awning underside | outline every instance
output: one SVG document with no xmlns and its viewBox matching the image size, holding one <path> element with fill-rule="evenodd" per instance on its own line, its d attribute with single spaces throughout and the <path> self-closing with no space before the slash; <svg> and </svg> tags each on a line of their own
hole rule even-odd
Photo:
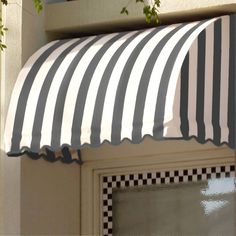
<svg viewBox="0 0 236 236">
<path fill-rule="evenodd" d="M 29 59 L 21 71 L 16 82 L 12 95 L 5 130 L 5 148 L 8 155 L 20 155 L 25 152 L 29 152 L 34 159 L 39 158 L 39 153 L 46 153 L 45 158 L 51 161 L 57 160 L 55 153 L 62 150 L 62 161 L 70 162 L 79 158 L 70 155 L 70 150 L 79 150 L 85 145 L 96 147 L 106 142 L 116 145 L 127 139 L 134 143 L 140 143 L 146 135 L 158 140 L 167 139 L 189 139 L 194 136 L 198 142 L 203 143 L 210 140 L 217 145 L 225 144 L 234 149 L 236 148 L 235 134 L 236 84 L 236 66 L 235 62 L 236 50 L 236 15 L 231 15 L 198 22 L 179 24 L 129 32 L 117 33 L 66 40 L 59 40 L 51 42 L 40 49 Z"/>
</svg>

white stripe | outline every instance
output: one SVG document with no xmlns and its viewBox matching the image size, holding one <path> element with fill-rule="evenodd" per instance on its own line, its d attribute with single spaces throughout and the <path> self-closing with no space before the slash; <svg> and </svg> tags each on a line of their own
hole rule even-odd
<svg viewBox="0 0 236 236">
<path fill-rule="evenodd" d="M 230 24 L 229 20 L 229 16 L 225 16 L 223 17 L 222 18 L 222 40 L 221 61 L 221 81 L 220 108 L 220 117 L 221 137 L 221 142 L 228 142 L 229 131 L 227 122 L 228 118 L 228 100 L 229 72 L 229 55 L 230 45 L 229 47 L 230 42 L 229 35 L 230 29 L 229 24 Z"/>
<path fill-rule="evenodd" d="M 142 39 L 152 31 L 149 29 L 139 34 L 125 49 L 120 56 L 113 70 L 108 86 L 104 103 L 104 107 L 101 124 L 101 132 L 100 137 L 101 141 L 106 140 L 111 141 L 111 136 L 112 122 L 114 106 L 117 88 L 123 69 L 124 68 L 129 57 L 135 48 Z"/>
<path fill-rule="evenodd" d="M 201 32 L 202 31 L 209 25 L 216 20 L 214 19 L 213 19 L 206 22 L 195 29 L 188 38 L 185 42 L 183 46 L 182 46 L 178 55 L 175 61 L 171 74 L 169 82 L 167 91 L 165 107 L 164 122 L 164 127 L 166 126 L 165 123 L 167 123 L 170 130 L 173 130 L 168 132 L 171 137 L 181 137 L 180 124 L 180 117 L 179 112 L 174 114 L 173 110 L 174 100 L 178 98 L 175 97 L 175 91 L 178 80 L 178 76 L 180 72 L 183 62 L 190 48 L 194 41 Z M 164 135 L 165 137 L 165 133 L 164 131 Z"/>
<path fill-rule="evenodd" d="M 49 91 L 47 101 L 45 106 L 45 110 L 43 119 L 41 135 L 40 147 L 44 146 L 45 145 L 51 144 L 51 140 L 52 128 L 54 112 L 58 93 L 62 82 L 66 72 L 71 63 L 76 56 L 82 48 L 88 44 L 91 40 L 95 38 L 95 35 L 94 37 L 90 37 L 74 48 L 65 58 L 56 72 Z"/>
<path fill-rule="evenodd" d="M 135 63 L 131 72 L 127 87 L 124 104 L 123 115 L 122 120 L 121 139 L 126 138 L 132 139 L 132 136 L 133 121 L 137 94 L 138 90 L 140 81 L 143 71 L 150 56 L 152 52 L 156 46 L 163 38 L 165 36 L 176 27 L 178 26 L 176 25 L 171 25 L 173 26 L 166 27 L 164 28 L 153 36 L 147 43 L 141 51 Z"/>
<path fill-rule="evenodd" d="M 78 64 L 71 79 L 68 89 L 66 97 L 64 109 L 63 114 L 62 130 L 61 135 L 61 144 L 71 144 L 71 131 L 73 123 L 74 114 L 76 103 L 78 92 L 85 72 L 91 61 L 102 46 L 108 41 L 117 35 L 117 33 L 112 34 L 106 35 L 93 44 L 94 45 L 90 48 L 88 50 L 84 55 Z M 85 130 L 81 132 L 86 132 Z"/>
<path fill-rule="evenodd" d="M 147 93 L 144 110 L 143 124 L 142 131 L 142 136 L 146 135 L 147 134 L 153 135 L 153 128 L 155 112 L 156 107 L 157 95 L 157 91 L 158 91 L 163 71 L 166 65 L 166 63 L 173 49 L 186 32 L 196 25 L 199 22 L 193 22 L 195 23 L 190 23 L 184 26 L 173 35 L 168 41 L 163 48 L 159 56 L 156 61 L 153 69 L 148 87 Z"/>
<path fill-rule="evenodd" d="M 172 138 L 175 137 L 180 137 L 182 136 L 180 128 L 181 123 L 180 116 L 180 92 L 181 88 L 180 87 L 181 77 L 181 73 L 179 73 L 177 80 L 173 86 L 169 84 L 169 86 L 175 87 L 173 92 L 174 92 L 171 96 L 171 101 L 166 100 L 166 104 L 170 104 L 170 102 L 172 103 L 172 111 L 169 111 L 172 116 L 172 119 L 164 118 L 164 129 L 163 136 Z M 167 111 L 165 111 L 165 116 L 167 113 Z"/>
<path fill-rule="evenodd" d="M 49 43 L 44 46 L 37 51 L 29 58 L 24 66 L 21 70 L 18 76 L 13 89 L 9 106 L 8 111 L 5 128 L 4 138 L 5 148 L 5 152 L 9 152 L 11 148 L 11 141 L 13 130 L 14 123 L 16 110 L 17 108 L 18 101 L 23 85 L 28 74 L 33 65 L 36 61 L 45 51 L 59 41 L 57 40 Z"/>
<path fill-rule="evenodd" d="M 213 139 L 213 129 L 212 120 L 213 90 L 213 68 L 214 60 L 213 62 L 214 54 L 214 24 L 213 24 L 206 28 L 206 42 L 205 63 L 205 82 L 204 107 L 204 114 L 205 134 L 205 139 Z"/>
<path fill-rule="evenodd" d="M 112 44 L 110 47 L 103 56 L 97 66 L 95 70 L 92 78 L 91 81 L 86 100 L 83 117 L 81 129 L 82 130 L 81 137 L 81 143 L 90 143 L 90 138 L 92 121 L 93 117 L 94 108 L 98 91 L 99 86 L 104 72 L 109 62 L 114 54 L 121 45 L 128 39 L 136 33 L 137 32 L 130 32 Z M 62 138 L 63 141 L 63 135 L 61 138 Z"/>
<path fill-rule="evenodd" d="M 46 77 L 50 69 L 60 54 L 72 44 L 78 40 L 79 39 L 73 39 L 64 44 L 63 44 L 51 53 L 49 57 L 48 57 L 40 68 L 34 79 L 28 98 L 26 106 L 25 115 L 23 123 L 22 132 L 22 138 L 20 143 L 20 147 L 28 146 L 29 147 L 31 143 L 32 136 L 32 132 L 37 104 L 39 97 L 40 92 Z"/>
<path fill-rule="evenodd" d="M 197 38 L 193 43 L 189 51 L 189 81 L 188 100 L 188 111 L 189 131 L 189 136 L 197 136 L 198 133 L 197 128 L 196 115 L 197 95 L 197 73 L 198 53 L 198 43 Z"/>
</svg>

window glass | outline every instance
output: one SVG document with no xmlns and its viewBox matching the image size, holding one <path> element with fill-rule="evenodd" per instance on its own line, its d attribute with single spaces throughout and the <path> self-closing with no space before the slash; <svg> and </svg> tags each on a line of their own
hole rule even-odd
<svg viewBox="0 0 236 236">
<path fill-rule="evenodd" d="M 214 179 L 202 182 L 189 183 L 185 184 L 158 185 L 139 187 L 130 187 L 114 189 L 112 196 L 113 222 L 113 235 L 203 235 L 235 235 L 236 221 L 235 217 L 236 211 L 236 191 L 234 178 L 224 178 L 222 179 Z"/>
</svg>

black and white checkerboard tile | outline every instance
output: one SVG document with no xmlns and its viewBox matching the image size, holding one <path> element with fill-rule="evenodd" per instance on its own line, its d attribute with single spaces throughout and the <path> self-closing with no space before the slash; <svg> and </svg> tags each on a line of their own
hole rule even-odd
<svg viewBox="0 0 236 236">
<path fill-rule="evenodd" d="M 113 229 L 112 220 L 112 195 L 113 189 L 117 188 L 121 188 L 139 186 L 144 186 L 160 184 L 183 183 L 197 181 L 203 181 L 209 179 L 231 177 L 235 177 L 235 165 L 228 165 L 226 166 L 208 167 L 188 169 L 178 170 L 174 170 L 155 172 L 138 173 L 121 175 L 103 176 L 102 182 L 102 186 L 103 212 L 103 236 L 112 236 L 112 227 Z"/>
</svg>

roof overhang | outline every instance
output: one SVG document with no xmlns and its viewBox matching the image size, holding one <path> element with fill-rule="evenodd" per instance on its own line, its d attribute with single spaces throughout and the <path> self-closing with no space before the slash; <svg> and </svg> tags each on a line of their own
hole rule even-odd
<svg viewBox="0 0 236 236">
<path fill-rule="evenodd" d="M 146 27 L 151 27 L 145 21 L 142 11 L 142 4 L 136 4 L 135 1 L 131 1 L 128 8 L 129 10 L 129 15 L 121 15 L 120 10 L 127 5 L 127 0 L 121 0 L 117 1 L 115 0 L 79 0 L 75 1 L 71 1 L 45 5 L 45 28 L 47 32 L 67 33 L 81 35 L 85 35 L 111 32 L 138 29 Z M 216 16 L 230 14 L 236 12 L 236 0 L 213 0 L 215 1 L 198 0 L 200 1 L 192 0 L 185 1 L 181 0 L 167 0 L 161 1 L 161 5 L 159 15 L 161 24 L 168 24 L 187 21 L 192 21 Z"/>
</svg>

